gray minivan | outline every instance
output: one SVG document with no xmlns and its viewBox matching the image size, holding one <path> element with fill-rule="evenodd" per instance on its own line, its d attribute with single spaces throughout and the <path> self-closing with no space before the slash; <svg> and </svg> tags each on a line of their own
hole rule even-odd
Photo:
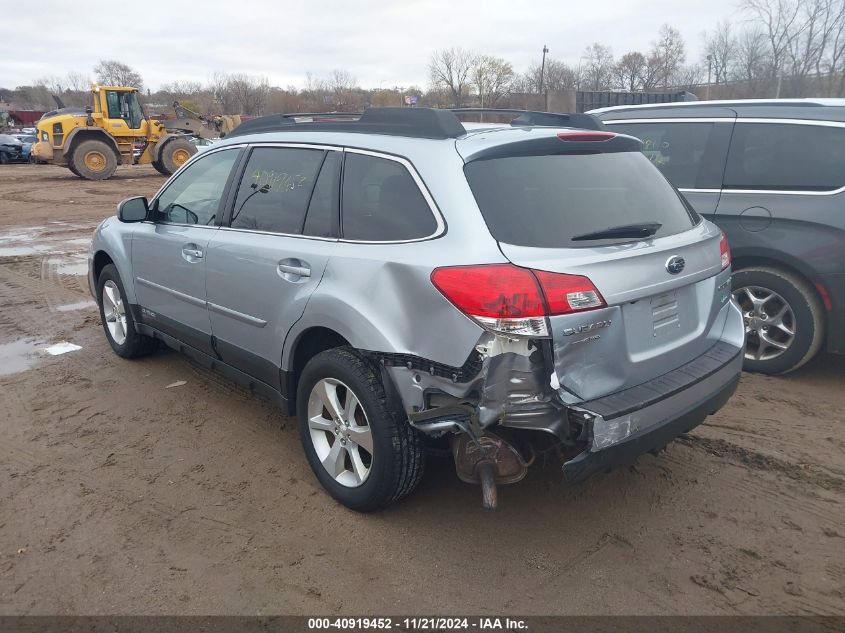
<svg viewBox="0 0 845 633">
<path fill-rule="evenodd" d="M 715 222 L 727 234 L 733 255 L 733 294 L 743 311 L 747 336 L 745 369 L 774 374 L 795 370 L 821 350 L 845 354 L 845 107 L 845 99 L 713 101 L 614 107 L 592 111 L 610 129 L 641 138 L 645 153 L 701 215 Z"/>
</svg>

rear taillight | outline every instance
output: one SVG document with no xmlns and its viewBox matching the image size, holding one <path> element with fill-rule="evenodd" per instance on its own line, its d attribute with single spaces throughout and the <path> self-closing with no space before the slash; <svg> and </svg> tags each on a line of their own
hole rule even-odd
<svg viewBox="0 0 845 633">
<path fill-rule="evenodd" d="M 723 231 L 720 236 L 720 246 L 721 268 L 723 270 L 730 266 L 731 262 L 731 254 L 730 249 L 727 238 Z"/>
<path fill-rule="evenodd" d="M 606 306 L 605 302 L 591 281 L 587 277 L 531 270 L 508 264 L 465 266 L 438 268 L 432 272 L 431 279 L 436 288 L 460 310 L 488 330 L 518 336 L 549 336 L 548 316 L 571 313 Z"/>
</svg>

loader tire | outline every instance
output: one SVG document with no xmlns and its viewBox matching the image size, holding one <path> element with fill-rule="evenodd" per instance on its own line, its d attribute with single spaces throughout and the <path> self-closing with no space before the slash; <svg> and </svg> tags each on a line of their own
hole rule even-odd
<svg viewBox="0 0 845 633">
<path fill-rule="evenodd" d="M 196 146 L 185 138 L 174 138 L 166 143 L 161 151 L 159 161 L 165 171 L 159 170 L 166 175 L 171 175 L 176 171 L 192 156 L 197 152 Z"/>
<path fill-rule="evenodd" d="M 152 161 L 152 166 L 160 173 L 164 175 L 170 175 L 170 173 L 166 170 L 164 166 L 160 161 L 156 160 Z"/>
<path fill-rule="evenodd" d="M 81 175 L 74 165 L 71 160 L 71 162 L 69 162 L 67 166 L 70 171 L 76 176 L 78 177 L 82 177 Z"/>
<path fill-rule="evenodd" d="M 80 142 L 73 151 L 70 162 L 80 177 L 90 180 L 104 180 L 110 178 L 114 173 L 117 167 L 117 157 L 113 149 L 104 141 L 94 139 Z"/>
</svg>

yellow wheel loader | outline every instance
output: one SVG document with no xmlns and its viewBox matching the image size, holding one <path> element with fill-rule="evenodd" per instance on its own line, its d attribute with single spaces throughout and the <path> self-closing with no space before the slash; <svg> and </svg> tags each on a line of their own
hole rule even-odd
<svg viewBox="0 0 845 633">
<path fill-rule="evenodd" d="M 85 108 L 62 108 L 45 114 L 37 125 L 38 142 L 33 145 L 32 154 L 40 161 L 65 166 L 78 176 L 91 180 L 110 179 L 119 164 L 152 164 L 161 174 L 170 175 L 198 151 L 187 135 L 206 135 L 198 128 L 208 129 L 201 125 L 179 119 L 175 121 L 157 121 L 147 117 L 139 101 L 137 89 L 130 87 L 92 86 L 93 105 Z"/>
</svg>

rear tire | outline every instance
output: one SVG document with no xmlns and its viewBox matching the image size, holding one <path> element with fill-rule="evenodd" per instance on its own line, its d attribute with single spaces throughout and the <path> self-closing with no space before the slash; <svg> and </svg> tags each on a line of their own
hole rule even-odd
<svg viewBox="0 0 845 633">
<path fill-rule="evenodd" d="M 176 171 L 192 156 L 197 153 L 197 149 L 195 145 L 186 139 L 180 137 L 168 141 L 161 150 L 159 162 L 165 171 L 159 170 L 166 175 L 171 175 Z"/>
<path fill-rule="evenodd" d="M 781 374 L 795 370 L 810 360 L 821 349 L 825 333 L 825 319 L 822 303 L 814 289 L 806 280 L 794 274 L 770 267 L 752 267 L 733 272 L 732 281 L 732 290 L 734 297 L 740 305 L 746 324 L 746 351 L 744 370 L 768 374 Z"/>
<path fill-rule="evenodd" d="M 152 165 L 157 171 L 163 175 L 170 175 L 170 174 L 166 169 L 163 164 L 159 161 L 152 161 Z"/>
<path fill-rule="evenodd" d="M 135 324 L 120 276 L 116 268 L 112 263 L 104 267 L 97 281 L 97 296 L 101 320 L 106 337 L 114 352 L 118 355 L 125 358 L 135 358 L 150 353 L 155 347 L 155 340 L 136 332 Z"/>
<path fill-rule="evenodd" d="M 95 139 L 80 142 L 73 150 L 70 163 L 74 166 L 77 174 L 83 178 L 90 180 L 104 180 L 110 178 L 114 173 L 117 167 L 117 157 L 114 151 L 106 142 Z"/>
<path fill-rule="evenodd" d="M 297 406 L 300 435 L 307 458 L 317 478 L 330 495 L 350 509 L 361 512 L 373 511 L 399 501 L 414 490 L 422 477 L 425 461 L 423 442 L 419 432 L 411 427 L 404 412 L 388 402 L 378 368 L 348 346 L 320 352 L 307 363 L 300 377 L 297 393 Z M 327 399 L 335 403 L 337 415 L 328 410 Z"/>
<path fill-rule="evenodd" d="M 70 162 L 69 162 L 67 166 L 70 171 L 76 176 L 81 178 L 82 176 L 81 175 L 75 167 L 72 162 Z"/>
<path fill-rule="evenodd" d="M 4 152 L 0 151 L 0 165 L 5 165 L 9 163 L 10 161 L 8 155 Z"/>
</svg>

